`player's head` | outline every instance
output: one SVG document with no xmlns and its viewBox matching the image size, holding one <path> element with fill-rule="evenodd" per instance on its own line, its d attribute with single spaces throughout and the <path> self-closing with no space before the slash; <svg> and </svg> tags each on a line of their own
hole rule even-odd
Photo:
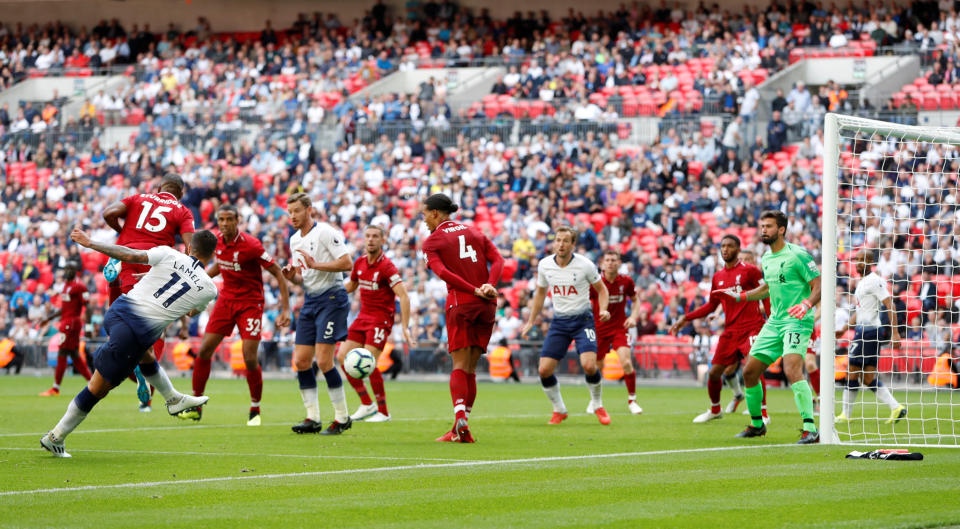
<svg viewBox="0 0 960 529">
<path fill-rule="evenodd" d="M 167 192 L 175 196 L 178 200 L 182 198 L 184 191 L 184 182 L 180 176 L 172 173 L 168 173 L 162 178 L 159 190 L 162 192 Z"/>
<path fill-rule="evenodd" d="M 875 257 L 874 252 L 868 249 L 863 249 L 858 252 L 854 262 L 858 273 L 861 277 L 869 274 L 875 262 Z"/>
<path fill-rule="evenodd" d="M 231 240 L 237 236 L 239 220 L 239 212 L 236 206 L 229 204 L 225 204 L 218 207 L 216 218 L 217 226 L 223 235 L 225 240 Z"/>
<path fill-rule="evenodd" d="M 300 230 L 311 225 L 312 219 L 312 203 L 309 195 L 303 192 L 291 194 L 288 198 L 287 209 L 291 224 L 295 229 Z"/>
<path fill-rule="evenodd" d="M 459 210 L 459 206 L 453 202 L 451 198 L 445 194 L 441 193 L 435 193 L 424 200 L 421 207 L 421 211 L 428 229 L 433 232 L 439 224 L 448 219 L 451 214 Z"/>
<path fill-rule="evenodd" d="M 741 240 L 736 236 L 731 234 L 727 234 L 722 237 L 720 245 L 720 250 L 721 256 L 725 263 L 730 264 L 735 264 L 739 259 L 741 244 Z"/>
<path fill-rule="evenodd" d="M 601 267 L 603 272 L 613 274 L 618 273 L 622 262 L 621 254 L 615 250 L 609 249 L 604 252 L 604 253 L 601 259 Z"/>
<path fill-rule="evenodd" d="M 385 240 L 385 232 L 382 227 L 375 225 L 368 225 L 364 231 L 364 237 L 365 249 L 368 255 L 373 256 L 377 256 L 382 250 Z"/>
<path fill-rule="evenodd" d="M 572 254 L 578 237 L 575 229 L 568 226 L 561 226 L 555 230 L 554 245 L 554 251 L 560 258 L 567 259 Z"/>
<path fill-rule="evenodd" d="M 740 260 L 747 264 L 751 265 L 756 266 L 756 256 L 752 250 L 746 249 L 740 250 Z"/>
<path fill-rule="evenodd" d="M 67 281 L 71 281 L 75 279 L 81 269 L 81 266 L 79 262 L 73 260 L 69 260 L 64 266 L 64 277 Z"/>
<path fill-rule="evenodd" d="M 215 235 L 208 230 L 200 230 L 195 232 L 191 240 L 190 251 L 193 256 L 206 263 L 212 258 L 217 246 L 217 239 Z"/>
<path fill-rule="evenodd" d="M 765 244 L 770 245 L 774 244 L 783 239 L 788 223 L 787 216 L 782 212 L 778 210 L 766 210 L 760 216 L 759 228 L 761 241 Z"/>
</svg>

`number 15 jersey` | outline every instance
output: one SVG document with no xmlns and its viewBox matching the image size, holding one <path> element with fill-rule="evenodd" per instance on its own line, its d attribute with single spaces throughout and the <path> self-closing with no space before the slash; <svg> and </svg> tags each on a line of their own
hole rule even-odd
<svg viewBox="0 0 960 529">
<path fill-rule="evenodd" d="M 176 234 L 194 233 L 194 218 L 189 210 L 174 195 L 164 192 L 154 194 L 138 194 L 121 199 L 126 206 L 126 215 L 116 244 L 135 249 L 147 250 L 159 246 L 174 247 Z M 137 283 L 137 275 L 147 271 L 147 266 L 138 264 L 126 263 L 121 268 L 120 279 L 122 291 L 126 293 Z"/>
</svg>

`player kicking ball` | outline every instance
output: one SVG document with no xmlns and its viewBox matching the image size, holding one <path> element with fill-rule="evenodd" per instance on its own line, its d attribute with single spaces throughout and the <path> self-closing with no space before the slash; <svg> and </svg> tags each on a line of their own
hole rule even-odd
<svg viewBox="0 0 960 529">
<path fill-rule="evenodd" d="M 599 295 L 595 289 L 590 289 L 590 297 L 594 315 L 598 343 L 597 360 L 598 367 L 602 367 L 606 354 L 612 350 L 617 354 L 624 374 L 623 378 L 628 394 L 628 408 L 632 414 L 641 415 L 643 411 L 636 401 L 636 376 L 631 355 L 629 329 L 636 327 L 639 318 L 640 302 L 633 280 L 619 272 L 622 262 L 621 254 L 613 250 L 607 250 L 601 259 L 602 279 L 609 295 L 608 311 L 611 318 L 605 322 L 600 320 Z M 633 303 L 630 317 L 626 317 L 626 304 L 629 299 Z M 592 399 L 587 409 L 588 415 L 595 412 Z"/>
<path fill-rule="evenodd" d="M 264 300 L 263 281 L 263 268 L 276 278 L 280 287 L 280 312 L 276 320 L 277 331 L 290 326 L 288 287 L 279 267 L 265 250 L 257 238 L 239 231 L 239 211 L 234 205 L 225 204 L 218 209 L 216 219 L 219 230 L 215 262 L 208 272 L 209 277 L 223 276 L 222 289 L 209 318 L 198 356 L 194 362 L 192 382 L 194 395 L 203 395 L 210 374 L 212 356 L 224 338 L 231 335 L 235 326 L 239 329 L 246 376 L 251 402 L 247 425 L 258 426 L 262 423 L 260 405 L 263 387 L 262 374 L 258 359 Z M 201 420 L 198 412 L 194 420 Z"/>
<path fill-rule="evenodd" d="M 194 233 L 189 257 L 164 245 L 145 250 L 95 242 L 83 231 L 74 228 L 70 238 L 76 243 L 124 262 L 150 266 L 149 270 L 129 292 L 120 296 L 110 307 L 105 316 L 103 325 L 109 337 L 108 342 L 99 348 L 94 358 L 94 372 L 87 386 L 71 401 L 65 414 L 54 428 L 40 439 L 41 446 L 57 457 L 71 457 L 65 450 L 64 440 L 87 416 L 96 404 L 125 379 L 139 363 L 142 374 L 165 397 L 168 411 L 173 416 L 206 403 L 209 398 L 185 395 L 175 390 L 166 374 L 156 361 L 140 363 L 148 350 L 171 322 L 185 315 L 192 316 L 202 311 L 217 296 L 217 289 L 205 270 L 205 266 L 212 259 L 217 242 L 216 237 L 207 230 Z"/>
<path fill-rule="evenodd" d="M 602 376 L 597 364 L 597 338 L 589 293 L 591 287 L 597 291 L 598 321 L 605 322 L 611 319 L 608 309 L 609 295 L 595 264 L 585 257 L 573 252 L 577 234 L 573 228 L 561 227 L 556 230 L 554 241 L 555 254 L 539 261 L 537 288 L 529 318 L 520 333 L 524 338 L 532 328 L 533 323 L 542 310 L 548 289 L 552 298 L 554 317 L 544 342 L 539 363 L 539 373 L 543 390 L 553 406 L 553 413 L 548 424 L 559 424 L 569 416 L 562 397 L 555 371 L 558 364 L 566 355 L 571 342 L 575 342 L 590 394 L 590 406 L 602 425 L 609 425 L 611 420 L 602 403 Z"/>
<path fill-rule="evenodd" d="M 761 214 L 759 229 L 761 241 L 770 246 L 770 251 L 764 254 L 761 260 L 764 284 L 743 293 L 734 286 L 718 291 L 739 302 L 760 300 L 769 296 L 771 300 L 771 314 L 754 341 L 744 372 L 747 405 L 751 416 L 751 424 L 736 436 L 747 438 L 762 436 L 768 431 L 761 414 L 761 403 L 764 392 L 759 379 L 767 367 L 782 357 L 783 371 L 794 394 L 796 404 L 802 419 L 803 432 L 798 444 L 819 443 L 819 434 L 814 421 L 812 392 L 804 373 L 804 357 L 814 324 L 814 308 L 820 301 L 820 273 L 814 260 L 806 250 L 784 240 L 788 222 L 786 215 L 778 210 L 768 210 Z"/>
<path fill-rule="evenodd" d="M 727 234 L 721 240 L 720 253 L 725 265 L 713 275 L 710 298 L 706 304 L 679 318 L 670 328 L 670 332 L 675 335 L 689 322 L 709 315 L 720 305 L 724 306 L 724 329 L 719 338 L 708 376 L 708 394 L 711 406 L 708 410 L 692 419 L 694 423 L 703 423 L 724 417 L 720 402 L 722 385 L 725 377 L 735 396 L 725 409 L 726 413 L 733 413 L 744 398 L 737 371 L 743 358 L 749 354 L 751 345 L 765 323 L 759 302 L 739 303 L 720 292 L 729 287 L 739 293 L 756 288 L 762 283 L 762 273 L 759 268 L 741 261 L 739 257 L 741 244 L 739 237 Z M 765 403 L 765 385 L 760 380 L 764 392 L 761 413 L 765 424 L 769 423 Z"/>
</svg>

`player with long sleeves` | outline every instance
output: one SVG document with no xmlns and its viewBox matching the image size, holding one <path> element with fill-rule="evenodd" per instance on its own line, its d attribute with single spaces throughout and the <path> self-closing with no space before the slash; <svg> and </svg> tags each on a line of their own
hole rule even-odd
<svg viewBox="0 0 960 529">
<path fill-rule="evenodd" d="M 342 231 L 325 222 L 315 222 L 313 218 L 314 209 L 309 196 L 304 193 L 296 193 L 288 197 L 288 213 L 295 232 L 290 238 L 291 262 L 281 270 L 286 279 L 303 287 L 305 291 L 305 300 L 297 319 L 294 353 L 294 360 L 301 395 L 308 416 L 291 429 L 297 433 L 320 433 L 324 435 L 339 435 L 352 426 L 343 385 L 343 379 L 335 363 L 335 344 L 347 338 L 347 317 L 349 309 L 349 298 L 344 288 L 343 273 L 352 270 L 352 260 Z M 335 414 L 334 420 L 324 431 L 320 419 L 316 373 L 312 367 L 314 359 L 323 374 Z"/>
<path fill-rule="evenodd" d="M 74 366 L 77 370 L 86 380 L 90 380 L 91 374 L 83 358 L 80 357 L 80 341 L 83 334 L 84 325 L 83 312 L 89 302 L 89 293 L 87 287 L 76 278 L 81 269 L 81 264 L 70 260 L 64 268 L 64 275 L 65 283 L 60 295 L 61 309 L 51 315 L 42 322 L 41 326 L 56 318 L 60 318 L 59 330 L 62 334 L 62 340 L 59 346 L 53 386 L 48 390 L 40 394 L 40 396 L 58 396 L 60 392 L 60 386 L 67 366 L 66 362 L 68 357 L 72 360 Z M 85 321 L 89 321 L 91 312 L 88 307 Z"/>
<path fill-rule="evenodd" d="M 733 288 L 739 292 L 756 288 L 762 283 L 762 273 L 760 269 L 739 259 L 741 243 L 738 237 L 727 234 L 721 240 L 720 253 L 725 265 L 713 275 L 710 297 L 707 303 L 680 317 L 670 328 L 670 332 L 675 335 L 689 322 L 709 315 L 722 305 L 725 318 L 723 332 L 720 336 L 711 363 L 708 380 L 708 393 L 711 405 L 710 409 L 694 418 L 693 423 L 703 423 L 723 417 L 723 413 L 734 413 L 744 397 L 737 372 L 743 358 L 749 354 L 751 345 L 764 325 L 760 302 L 738 303 L 718 291 L 727 288 Z M 720 409 L 720 396 L 724 377 L 734 392 L 734 397 L 725 410 Z M 761 410 L 764 422 L 769 423 L 766 407 L 766 395 L 765 386 L 761 376 L 761 382 L 764 392 Z"/>
<path fill-rule="evenodd" d="M 183 316 L 199 314 L 217 296 L 217 289 L 205 270 L 206 264 L 212 259 L 216 245 L 216 237 L 208 231 L 197 232 L 189 256 L 164 245 L 145 250 L 95 242 L 83 231 L 75 228 L 70 238 L 79 245 L 101 252 L 124 263 L 148 266 L 148 271 L 128 293 L 122 295 L 112 304 L 105 315 L 103 325 L 109 337 L 108 342 L 99 348 L 94 358 L 95 370 L 87 386 L 71 401 L 67 411 L 55 427 L 41 438 L 41 446 L 57 457 L 71 457 L 65 450 L 64 440 L 86 417 L 95 405 L 126 378 L 139 365 L 143 375 L 165 397 L 169 414 L 178 416 L 205 403 L 209 398 L 186 395 L 175 390 L 166 374 L 156 360 L 144 364 L 142 358 L 171 322 Z"/>
<path fill-rule="evenodd" d="M 573 251 L 577 235 L 576 231 L 568 226 L 556 229 L 554 241 L 554 254 L 539 261 L 537 287 L 529 317 L 521 331 L 521 336 L 526 336 L 533 326 L 542 309 L 549 289 L 553 305 L 554 317 L 542 347 L 538 370 L 544 392 L 553 406 L 553 413 L 548 424 L 559 424 L 568 417 L 567 409 L 562 398 L 558 381 L 554 373 L 558 364 L 566 355 L 571 342 L 575 343 L 590 395 L 590 406 L 601 424 L 608 425 L 611 420 L 602 403 L 602 375 L 597 364 L 597 337 L 589 293 L 591 287 L 597 291 L 597 321 L 605 322 L 611 319 L 608 310 L 609 294 L 594 263 Z"/>
<path fill-rule="evenodd" d="M 502 273 L 504 260 L 492 242 L 476 229 L 449 219 L 460 208 L 446 195 L 439 193 L 430 196 L 422 203 L 421 210 L 425 223 L 432 234 L 424 241 L 422 249 L 427 259 L 428 267 L 447 284 L 448 295 L 445 305 L 449 352 L 452 358 L 453 369 L 450 376 L 450 389 L 455 415 L 453 428 L 436 441 L 470 443 L 475 442 L 467 422 L 476 398 L 476 367 L 480 357 L 485 353 L 495 324 L 497 285 Z"/>
<path fill-rule="evenodd" d="M 810 254 L 802 247 L 786 242 L 784 238 L 788 223 L 787 215 L 777 210 L 767 210 L 760 215 L 759 229 L 761 241 L 770 246 L 770 251 L 764 254 L 761 260 L 764 281 L 761 286 L 745 292 L 729 287 L 719 291 L 739 302 L 756 301 L 769 296 L 771 300 L 771 313 L 752 346 L 744 373 L 747 402 L 751 417 L 751 424 L 736 436 L 749 438 L 765 435 L 767 430 L 761 415 L 762 388 L 760 384 L 760 377 L 767 367 L 782 357 L 783 371 L 794 394 L 795 402 L 802 419 L 803 432 L 798 444 L 819 443 L 819 434 L 814 421 L 814 409 L 811 388 L 804 375 L 804 357 L 814 325 L 815 313 L 812 309 L 820 302 L 821 286 L 820 271 Z"/>
<path fill-rule="evenodd" d="M 258 359 L 264 300 L 262 269 L 266 270 L 278 280 L 280 291 L 280 311 L 276 321 L 278 331 L 290 326 L 288 286 L 278 266 L 257 238 L 239 231 L 239 211 L 234 205 L 225 204 L 218 209 L 216 219 L 220 232 L 213 266 L 207 272 L 212 278 L 220 274 L 223 278 L 222 290 L 210 315 L 200 349 L 194 364 L 192 378 L 194 395 L 202 395 L 210 375 L 212 356 L 224 338 L 233 332 L 234 326 L 239 329 L 246 376 L 251 402 L 247 424 L 252 427 L 261 425 L 262 372 Z"/>
</svg>

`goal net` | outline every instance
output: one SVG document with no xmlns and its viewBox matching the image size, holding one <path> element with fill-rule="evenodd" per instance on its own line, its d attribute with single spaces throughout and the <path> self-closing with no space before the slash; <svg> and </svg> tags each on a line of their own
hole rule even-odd
<svg viewBox="0 0 960 529">
<path fill-rule="evenodd" d="M 825 118 L 823 174 L 823 239 L 821 337 L 821 442 L 858 445 L 931 446 L 960 446 L 960 394 L 957 390 L 956 362 L 960 354 L 960 230 L 958 172 L 960 168 L 960 129 L 916 127 L 830 114 Z M 856 312 L 860 300 L 864 315 L 873 314 L 871 297 L 878 300 L 878 283 L 891 294 L 892 312 L 880 303 L 882 319 L 878 328 L 875 319 L 865 316 L 841 336 L 834 337 Z M 899 344 L 895 343 L 889 313 L 897 315 Z M 884 281 L 863 277 L 873 271 Z M 864 285 L 858 300 L 857 287 L 862 281 Z"/>
</svg>

